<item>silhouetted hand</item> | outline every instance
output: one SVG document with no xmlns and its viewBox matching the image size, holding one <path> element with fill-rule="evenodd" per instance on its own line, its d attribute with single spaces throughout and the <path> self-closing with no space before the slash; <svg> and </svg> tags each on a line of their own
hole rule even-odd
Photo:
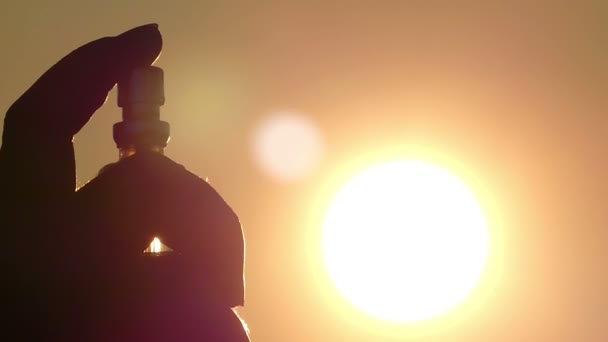
<svg viewBox="0 0 608 342">
<path fill-rule="evenodd" d="M 243 238 L 238 218 L 212 187 L 171 160 L 159 154 L 139 153 L 109 170 L 75 193 L 75 165 L 72 139 L 102 104 L 117 81 L 126 76 L 136 67 L 149 65 L 159 56 L 163 42 L 156 25 L 145 25 L 126 32 L 118 36 L 99 39 L 77 49 L 53 66 L 12 105 L 6 115 L 0 157 L 0 212 L 3 308 L 11 318 L 3 322 L 3 332 L 13 331 L 22 340 L 171 340 L 248 341 L 242 325 L 230 308 L 243 304 Z M 142 259 L 141 251 L 154 226 L 161 222 L 173 227 L 162 235 L 180 251 L 174 259 Z"/>
<path fill-rule="evenodd" d="M 30 208 L 33 200 L 46 202 L 50 199 L 60 199 L 74 192 L 75 182 L 75 173 L 72 138 L 83 127 L 93 114 L 104 102 L 109 92 L 121 77 L 125 77 L 134 67 L 150 65 L 159 55 L 162 47 L 162 39 L 156 24 L 150 24 L 133 29 L 115 37 L 107 37 L 88 43 L 69 54 L 52 67 L 39 79 L 11 106 L 6 115 L 0 157 L 0 171 L 3 199 L 17 197 L 19 206 L 27 202 Z"/>
<path fill-rule="evenodd" d="M 243 238 L 238 218 L 212 187 L 162 155 L 140 153 L 94 180 L 75 194 L 75 165 L 72 139 L 102 104 L 117 81 L 126 76 L 136 67 L 149 65 L 159 56 L 163 41 L 156 25 L 150 24 L 133 29 L 118 36 L 99 39 L 77 49 L 53 66 L 12 105 L 6 114 L 0 157 L 0 212 L 3 308 L 12 318 L 3 322 L 5 329 L 12 328 L 20 334 L 21 340 L 119 340 L 129 339 L 118 327 L 130 330 L 131 335 L 153 340 L 164 337 L 179 337 L 183 340 L 248 341 L 240 322 L 229 307 L 243 304 Z M 164 220 L 175 228 L 166 233 L 168 241 L 175 244 L 186 257 L 165 266 L 142 264 L 139 249 L 150 234 L 144 221 Z M 160 311 L 145 298 L 155 298 L 162 304 L 162 296 L 166 299 Z M 143 207 L 141 198 L 162 198 Z M 139 179 L 136 187 L 126 191 L 132 179 Z M 159 279 L 168 269 L 173 279 Z M 132 317 L 147 313 L 153 313 L 151 318 Z M 121 322 L 112 323 L 113 315 L 119 315 Z M 156 322 L 157 332 L 145 322 Z M 129 216 L 120 210 L 129 208 Z M 139 304 L 149 305 L 143 311 Z M 150 216 L 140 212 L 158 214 Z"/>
<path fill-rule="evenodd" d="M 28 340 L 27 336 L 48 339 L 52 336 L 56 338 L 65 314 L 77 305 L 78 298 L 73 296 L 69 289 L 87 284 L 77 269 L 71 269 L 74 261 L 72 229 L 69 229 L 70 205 L 75 189 L 75 165 L 72 139 L 101 105 L 118 80 L 126 75 L 135 67 L 149 65 L 159 56 L 163 41 L 156 25 L 152 24 L 133 29 L 115 37 L 106 37 L 87 44 L 70 53 L 47 71 L 12 105 L 6 114 L 0 154 L 0 224 L 2 240 L 1 256 L 3 273 L 2 295 L 3 308 L 12 320 L 4 321 L 3 328 L 19 329 L 23 340 Z"/>
</svg>

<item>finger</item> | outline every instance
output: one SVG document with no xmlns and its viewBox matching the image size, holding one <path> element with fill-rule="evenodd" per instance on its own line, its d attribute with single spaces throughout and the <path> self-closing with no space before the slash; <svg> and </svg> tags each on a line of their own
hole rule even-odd
<svg viewBox="0 0 608 342">
<path fill-rule="evenodd" d="M 6 117 L 5 130 L 18 127 L 21 131 L 35 131 L 33 135 L 46 134 L 70 138 L 84 126 L 91 116 L 104 102 L 108 93 L 120 78 L 124 77 L 134 67 L 151 65 L 159 55 L 162 48 L 162 39 L 156 23 L 135 28 L 115 37 L 102 38 L 87 44 L 70 53 L 47 71 L 15 103 L 9 110 Z"/>
</svg>

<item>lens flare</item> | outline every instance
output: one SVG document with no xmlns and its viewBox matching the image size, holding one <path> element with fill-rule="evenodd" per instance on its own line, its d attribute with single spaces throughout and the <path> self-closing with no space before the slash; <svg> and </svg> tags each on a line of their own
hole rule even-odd
<svg viewBox="0 0 608 342">
<path fill-rule="evenodd" d="M 311 120 L 302 115 L 289 112 L 281 112 L 272 115 L 261 121 L 253 134 L 252 152 L 255 163 L 265 174 L 278 181 L 285 182 L 290 182 L 302 179 L 311 173 L 319 164 L 323 151 L 323 144 L 320 132 Z"/>
</svg>

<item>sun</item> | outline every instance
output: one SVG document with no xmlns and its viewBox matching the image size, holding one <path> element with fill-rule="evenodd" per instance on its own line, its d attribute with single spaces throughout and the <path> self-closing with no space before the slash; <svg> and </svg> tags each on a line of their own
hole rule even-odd
<svg viewBox="0 0 608 342">
<path fill-rule="evenodd" d="M 474 287 L 483 269 L 488 251 L 488 233 L 483 213 L 472 193 L 464 183 L 445 170 L 424 162 L 411 160 L 399 160 L 376 165 L 360 173 L 347 182 L 336 195 L 326 215 L 323 230 L 323 252 L 328 273 L 337 288 L 356 307 L 380 319 L 399 322 L 413 322 L 431 318 L 446 312 L 464 299 Z"/>
</svg>

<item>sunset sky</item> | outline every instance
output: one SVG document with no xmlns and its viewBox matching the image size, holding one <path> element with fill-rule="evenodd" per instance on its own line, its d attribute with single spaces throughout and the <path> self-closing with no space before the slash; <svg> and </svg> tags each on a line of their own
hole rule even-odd
<svg viewBox="0 0 608 342">
<path fill-rule="evenodd" d="M 1 9 L 0 115 L 52 64 L 80 45 L 103 36 L 115 35 L 135 26 L 155 22 L 163 35 L 164 49 L 156 65 L 164 69 L 166 102 L 160 116 L 171 124 L 172 137 L 165 154 L 211 183 L 240 216 L 246 239 L 246 305 L 240 311 L 250 327 L 252 341 L 332 342 L 407 341 L 433 342 L 582 341 L 608 341 L 608 167 L 608 4 L 601 1 L 510 1 L 499 5 L 481 1 L 116 1 L 65 0 L 30 2 L 7 0 Z M 352 307 L 333 286 L 324 267 L 321 248 L 322 221 L 334 194 L 354 173 L 373 164 L 394 159 L 420 159 L 451 171 L 469 186 L 485 212 L 490 240 L 488 262 L 476 288 L 462 304 L 443 316 L 414 324 L 385 323 Z M 293 156 L 313 153 L 304 170 L 293 177 L 281 177 L 265 168 L 256 149 L 262 124 L 283 113 L 303 119 L 314 136 L 313 152 L 285 147 Z M 119 156 L 112 138 L 112 124 L 121 119 L 114 90 L 106 103 L 75 138 L 78 184 L 82 185 Z"/>
</svg>

